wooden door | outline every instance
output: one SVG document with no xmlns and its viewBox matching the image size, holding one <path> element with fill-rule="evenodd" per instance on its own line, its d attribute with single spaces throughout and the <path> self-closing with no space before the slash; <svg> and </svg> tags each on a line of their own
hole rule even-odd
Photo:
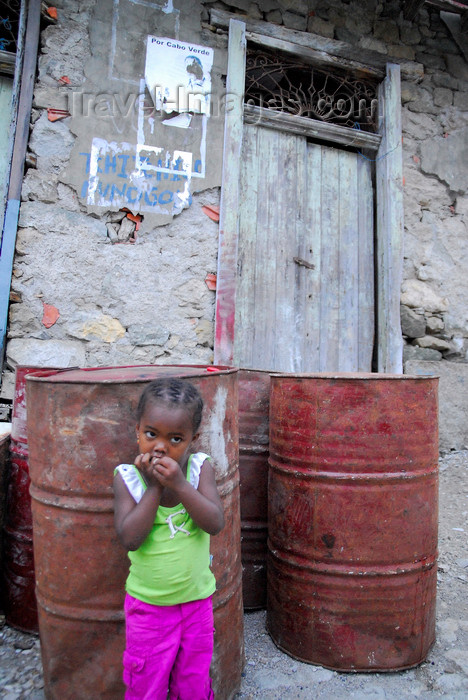
<svg viewBox="0 0 468 700">
<path fill-rule="evenodd" d="M 234 339 L 234 364 L 243 367 L 295 372 L 336 371 L 371 371 L 374 332 L 373 197 L 371 162 L 356 153 L 310 142 L 306 137 L 269 128 L 245 124 L 243 131 L 239 201 L 239 240 Z"/>
<path fill-rule="evenodd" d="M 230 19 L 227 89 L 230 107 L 226 111 L 218 261 L 215 342 L 215 363 L 282 371 L 370 371 L 374 343 L 378 372 L 402 372 L 402 342 L 399 315 L 403 229 L 400 73 L 399 65 L 388 64 L 383 74 L 371 66 L 369 70 L 382 81 L 379 88 L 379 134 L 361 134 L 356 130 L 303 118 L 243 105 L 247 34 L 258 45 L 263 38 L 236 19 Z M 301 33 L 282 31 L 282 38 L 267 39 L 267 45 L 291 52 L 304 53 L 296 35 Z M 323 56 L 314 51 L 314 62 Z"/>
</svg>

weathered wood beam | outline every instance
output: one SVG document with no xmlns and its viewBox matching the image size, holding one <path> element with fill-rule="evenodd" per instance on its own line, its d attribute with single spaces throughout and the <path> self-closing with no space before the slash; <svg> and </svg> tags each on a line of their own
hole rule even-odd
<svg viewBox="0 0 468 700">
<path fill-rule="evenodd" d="M 323 141 L 337 143 L 342 146 L 346 146 L 374 151 L 378 150 L 381 140 L 381 134 L 374 134 L 308 118 L 289 114 L 246 104 L 244 108 L 244 122 L 291 133 Z"/>
<path fill-rule="evenodd" d="M 458 2 L 455 0 L 425 0 L 427 5 L 430 5 L 439 9 L 451 12 L 460 14 L 466 12 L 468 8 L 467 4 L 462 2 Z"/>
<path fill-rule="evenodd" d="M 230 108 L 226 111 L 224 135 L 223 163 L 219 231 L 215 327 L 214 359 L 216 364 L 232 364 L 233 360 L 237 265 L 238 246 L 240 169 L 243 122 L 243 100 L 245 80 L 245 59 L 246 51 L 245 24 L 233 18 L 229 25 L 228 70 L 226 92 L 230 97 Z"/>
<path fill-rule="evenodd" d="M 376 162 L 376 194 L 377 206 L 376 229 L 377 327 L 377 356 L 379 372 L 400 374 L 402 370 L 402 341 L 400 317 L 400 299 L 402 276 L 403 250 L 403 186 L 400 76 L 399 65 L 389 64 L 387 70 L 387 77 L 380 87 L 380 106 L 379 113 L 383 116 L 382 125 L 382 139 Z"/>
<path fill-rule="evenodd" d="M 403 14 L 405 18 L 410 21 L 414 20 L 419 10 L 424 4 L 425 0 L 405 0 L 403 4 Z"/>
<path fill-rule="evenodd" d="M 359 61 L 334 55 L 323 50 L 318 50 L 276 37 L 272 37 L 261 34 L 257 32 L 246 31 L 246 39 L 261 46 L 292 54 L 313 65 L 322 65 L 331 68 L 337 68 L 347 71 L 351 70 L 356 76 L 363 78 L 370 78 L 376 80 L 380 80 L 384 78 L 385 73 L 383 69 L 366 64 Z"/>
<path fill-rule="evenodd" d="M 295 44 L 295 53 L 300 54 L 302 48 L 315 52 L 313 61 L 319 63 L 330 62 L 330 55 L 336 61 L 337 57 L 342 59 L 342 67 L 354 70 L 357 65 L 369 70 L 381 71 L 382 77 L 385 73 L 386 65 L 389 60 L 400 65 L 401 74 L 408 80 L 421 80 L 424 76 L 424 68 L 422 64 L 394 57 L 390 57 L 377 52 L 353 46 L 344 42 L 334 40 L 311 33 L 288 29 L 271 23 L 258 20 L 252 20 L 244 16 L 212 8 L 210 16 L 212 25 L 221 28 L 227 29 L 231 18 L 245 21 L 247 33 L 260 35 L 264 44 L 265 37 Z M 308 53 L 311 59 L 312 54 Z"/>
</svg>

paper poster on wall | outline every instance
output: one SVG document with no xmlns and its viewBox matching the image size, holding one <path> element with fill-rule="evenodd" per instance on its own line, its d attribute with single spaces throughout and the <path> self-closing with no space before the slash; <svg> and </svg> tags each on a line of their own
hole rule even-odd
<svg viewBox="0 0 468 700">
<path fill-rule="evenodd" d="M 173 112 L 184 113 L 188 112 L 203 114 L 209 116 L 210 110 L 211 80 L 211 73 L 214 52 L 212 48 L 162 37 L 148 36 L 147 41 L 145 72 L 145 83 L 157 109 L 169 114 Z"/>
</svg>

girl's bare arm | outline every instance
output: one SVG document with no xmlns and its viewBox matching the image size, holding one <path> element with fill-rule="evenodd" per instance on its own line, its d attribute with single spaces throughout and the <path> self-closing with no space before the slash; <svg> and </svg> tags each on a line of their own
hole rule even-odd
<svg viewBox="0 0 468 700">
<path fill-rule="evenodd" d="M 149 484 L 140 501 L 136 503 L 127 488 L 121 476 L 117 473 L 114 478 L 114 522 L 117 533 L 122 544 L 127 550 L 134 551 L 143 543 L 152 528 L 160 502 L 162 487 L 158 482 Z"/>
</svg>

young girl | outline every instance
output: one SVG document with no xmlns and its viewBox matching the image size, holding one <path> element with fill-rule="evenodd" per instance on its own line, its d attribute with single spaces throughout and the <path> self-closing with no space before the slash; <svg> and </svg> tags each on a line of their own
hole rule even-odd
<svg viewBox="0 0 468 700">
<path fill-rule="evenodd" d="M 121 465 L 115 469 L 114 483 L 115 505 L 115 526 L 122 544 L 126 547 L 131 564 L 126 584 L 125 614 L 126 620 L 126 648 L 123 659 L 126 700 L 209 700 L 214 698 L 209 672 L 213 648 L 213 617 L 211 597 L 215 589 L 215 579 L 210 569 L 209 536 L 219 533 L 224 525 L 223 508 L 217 492 L 213 467 L 205 453 L 191 453 L 192 442 L 197 438 L 204 403 L 197 389 L 186 380 L 163 378 L 151 382 L 142 393 L 138 406 L 136 431 L 140 454 L 136 457 L 134 465 Z"/>
</svg>

